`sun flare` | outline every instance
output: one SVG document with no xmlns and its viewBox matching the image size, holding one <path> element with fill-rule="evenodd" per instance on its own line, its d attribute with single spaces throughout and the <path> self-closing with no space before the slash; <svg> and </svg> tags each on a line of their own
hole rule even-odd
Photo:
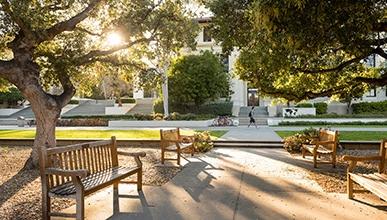
<svg viewBox="0 0 387 220">
<path fill-rule="evenodd" d="M 107 45 L 112 46 L 117 46 L 122 44 L 123 42 L 122 36 L 118 33 L 116 32 L 112 32 L 108 34 L 106 40 Z"/>
</svg>

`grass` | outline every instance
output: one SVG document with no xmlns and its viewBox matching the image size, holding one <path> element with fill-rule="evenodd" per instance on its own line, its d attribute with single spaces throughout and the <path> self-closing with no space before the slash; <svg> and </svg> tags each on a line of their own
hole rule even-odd
<svg viewBox="0 0 387 220">
<path fill-rule="evenodd" d="M 59 139 L 104 139 L 112 137 L 110 136 L 115 136 L 119 139 L 160 139 L 159 130 L 56 130 L 56 138 Z M 0 138 L 18 139 L 26 139 L 35 137 L 35 130 L 0 130 Z M 213 139 L 217 139 L 227 132 L 225 131 L 217 130 L 215 131 L 210 131 L 211 137 Z M 181 133 L 185 135 L 193 134 L 195 131 L 193 130 L 182 130 Z M 202 130 L 195 130 L 200 131 Z"/>
<path fill-rule="evenodd" d="M 340 140 L 353 141 L 379 141 L 384 138 L 387 138 L 387 131 L 340 131 L 339 133 L 340 137 L 339 135 Z M 298 132 L 299 131 L 276 131 L 277 134 L 282 138 L 290 136 Z"/>
<path fill-rule="evenodd" d="M 366 128 L 387 128 L 387 125 L 346 125 L 340 124 L 316 125 L 305 124 L 305 125 L 298 124 L 296 125 L 274 125 L 269 127 L 312 127 L 316 128 L 325 127 L 348 127 L 361 128 L 359 127 Z"/>
</svg>

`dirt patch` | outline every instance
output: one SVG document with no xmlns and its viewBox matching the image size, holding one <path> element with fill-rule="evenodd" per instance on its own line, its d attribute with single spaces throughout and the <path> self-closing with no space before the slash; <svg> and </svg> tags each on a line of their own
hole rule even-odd
<svg viewBox="0 0 387 220">
<path fill-rule="evenodd" d="M 39 169 L 29 170 L 21 170 L 32 149 L 24 147 L 11 147 L 9 148 L 0 146 L 0 219 L 4 220 L 25 219 L 41 219 L 41 186 L 39 173 Z M 143 166 L 143 183 L 146 185 L 161 185 L 167 182 L 177 174 L 181 169 L 177 167 L 168 167 L 156 166 L 160 161 L 160 152 L 158 149 L 144 148 L 123 148 L 119 150 L 130 152 L 134 152 L 143 151 L 147 153 L 146 157 L 142 158 Z M 53 211 L 58 211 L 74 204 L 74 200 L 53 199 L 52 206 Z M 126 165 L 136 164 L 131 157 L 123 157 L 119 156 L 120 165 Z"/>
<path fill-rule="evenodd" d="M 344 150 L 339 152 L 337 156 L 337 167 L 335 168 L 328 164 L 318 164 L 318 169 L 312 169 L 307 170 L 310 178 L 314 180 L 322 187 L 325 192 L 329 192 L 346 193 L 346 180 L 347 182 L 346 172 L 348 164 L 342 159 L 344 155 L 362 156 L 369 155 L 378 155 L 379 151 L 377 150 Z M 377 171 L 378 164 L 375 160 L 370 162 L 358 162 L 355 171 L 361 173 L 372 173 Z M 355 184 L 355 189 L 360 189 L 360 185 Z"/>
</svg>

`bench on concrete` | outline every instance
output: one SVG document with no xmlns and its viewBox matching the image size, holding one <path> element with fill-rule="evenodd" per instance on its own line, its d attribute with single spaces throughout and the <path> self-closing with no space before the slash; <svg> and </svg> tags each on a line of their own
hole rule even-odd
<svg viewBox="0 0 387 220">
<path fill-rule="evenodd" d="M 336 156 L 338 141 L 338 131 L 332 131 L 324 129 L 320 129 L 318 139 L 314 140 L 311 144 L 303 144 L 302 147 L 302 156 L 304 159 L 307 152 L 308 152 L 312 154 L 313 158 L 313 162 L 314 168 L 317 168 L 317 163 L 327 163 L 331 164 L 335 169 L 336 165 Z M 322 155 L 330 155 L 331 157 L 331 161 L 319 161 L 316 159 Z"/>
<path fill-rule="evenodd" d="M 181 153 L 186 152 L 188 151 L 193 157 L 195 150 L 194 141 L 195 141 L 193 136 L 186 135 L 182 135 L 180 134 L 180 130 L 179 128 L 175 128 L 173 129 L 160 129 L 160 136 L 161 158 L 161 163 L 164 164 L 165 160 L 176 160 L 178 165 L 180 165 L 180 161 Z M 176 152 L 177 156 L 177 158 L 166 158 L 165 155 L 166 152 Z"/>
<path fill-rule="evenodd" d="M 347 171 L 347 190 L 348 198 L 353 199 L 353 193 L 358 192 L 362 192 L 366 190 L 369 191 L 376 195 L 385 201 L 387 201 L 387 185 L 386 162 L 386 158 L 387 138 L 381 142 L 379 155 L 371 156 L 361 156 L 363 157 L 355 156 L 350 156 L 346 155 L 343 159 L 350 162 Z M 369 174 L 365 174 L 355 173 L 354 170 L 358 161 L 379 161 L 379 165 L 378 172 Z M 353 184 L 355 182 L 362 186 L 365 190 L 353 190 Z"/>
<path fill-rule="evenodd" d="M 84 202 L 85 196 L 111 185 L 113 185 L 114 193 L 114 201 L 118 201 L 118 184 L 123 182 L 122 180 L 132 175 L 137 174 L 137 181 L 129 183 L 136 183 L 138 191 L 142 190 L 142 164 L 140 158 L 145 156 L 145 152 L 131 153 L 117 151 L 116 138 L 113 137 L 109 140 L 98 141 L 52 148 L 42 148 L 40 158 L 40 167 L 42 190 L 42 203 L 43 219 L 50 219 L 52 216 L 69 218 L 84 219 Z M 51 212 L 51 197 L 68 198 L 76 199 L 76 213 L 72 214 L 55 212 Z M 118 166 L 118 155 L 122 155 L 134 157 L 136 165 L 131 167 Z"/>
</svg>

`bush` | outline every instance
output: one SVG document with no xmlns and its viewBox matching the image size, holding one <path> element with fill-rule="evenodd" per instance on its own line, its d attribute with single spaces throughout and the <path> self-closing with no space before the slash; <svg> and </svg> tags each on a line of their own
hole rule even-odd
<svg viewBox="0 0 387 220">
<path fill-rule="evenodd" d="M 132 103 L 136 103 L 136 100 L 133 98 L 121 98 L 121 103 L 124 104 Z M 115 103 L 119 103 L 117 98 L 115 101 Z"/>
<path fill-rule="evenodd" d="M 327 113 L 327 109 L 328 107 L 327 103 L 323 102 L 318 102 L 320 103 L 314 103 L 314 107 L 316 108 L 316 114 L 321 115 L 321 114 L 325 114 Z"/>
<path fill-rule="evenodd" d="M 24 99 L 24 98 L 21 93 L 17 88 L 13 87 L 10 87 L 8 91 L 0 92 L 0 103 L 7 102 L 9 106 L 16 106 L 18 105 L 18 101 L 23 101 Z"/>
<path fill-rule="evenodd" d="M 296 121 L 292 122 L 287 121 L 283 122 L 280 122 L 279 125 L 286 126 L 305 125 L 323 125 L 327 126 L 334 125 L 387 125 L 387 121 L 383 121 L 379 122 L 380 121 L 370 122 L 365 122 L 357 121 L 347 122 L 335 123 L 323 121 L 317 121 L 313 122 L 309 121 Z"/>
<path fill-rule="evenodd" d="M 107 119 L 97 118 L 88 118 L 86 119 L 60 119 L 58 120 L 56 125 L 59 126 L 63 127 L 68 126 L 108 126 L 108 121 Z"/>
<path fill-rule="evenodd" d="M 387 116 L 387 112 L 383 114 L 348 114 L 342 115 L 334 113 L 325 114 L 317 115 L 301 115 L 291 118 L 386 118 Z"/>
<path fill-rule="evenodd" d="M 205 131 L 201 132 L 197 132 L 194 134 L 195 140 L 195 147 L 198 152 L 206 152 L 212 149 L 213 147 L 213 143 L 211 139 L 209 131 Z"/>
<path fill-rule="evenodd" d="M 72 100 L 74 99 L 70 100 L 71 101 L 67 104 L 79 104 L 79 100 Z"/>
<path fill-rule="evenodd" d="M 231 102 L 215 102 L 213 103 L 209 103 L 198 106 L 197 106 L 193 104 L 176 104 L 170 103 L 170 104 L 169 108 L 170 112 L 176 112 L 182 114 L 186 114 L 190 113 L 200 115 L 227 116 L 231 116 L 232 114 L 232 109 L 233 103 Z M 153 110 L 157 113 L 164 113 L 163 105 L 163 101 L 159 99 L 154 102 Z"/>
<path fill-rule="evenodd" d="M 294 107 L 303 108 L 313 108 L 313 104 L 311 103 L 299 103 Z"/>
<path fill-rule="evenodd" d="M 317 137 L 318 139 L 319 131 L 319 130 L 313 128 L 309 128 L 301 131 L 300 132 L 288 137 L 284 138 L 284 148 L 289 152 L 301 152 L 302 143 L 303 144 L 309 144 L 311 141 L 316 139 Z"/>
<path fill-rule="evenodd" d="M 81 116 L 65 116 L 61 118 L 66 119 L 94 119 L 115 120 L 189 120 L 187 121 L 194 120 L 206 120 L 214 118 L 214 116 L 212 115 L 197 115 L 189 113 L 190 114 L 185 114 L 173 113 L 168 117 L 164 117 L 164 115 L 160 113 L 157 113 L 153 114 L 145 114 L 123 115 L 103 115 Z"/>
<path fill-rule="evenodd" d="M 380 102 L 366 102 L 356 103 L 352 104 L 353 113 L 356 114 L 367 114 L 372 113 L 383 114 L 387 114 L 387 101 L 382 101 Z"/>
</svg>

